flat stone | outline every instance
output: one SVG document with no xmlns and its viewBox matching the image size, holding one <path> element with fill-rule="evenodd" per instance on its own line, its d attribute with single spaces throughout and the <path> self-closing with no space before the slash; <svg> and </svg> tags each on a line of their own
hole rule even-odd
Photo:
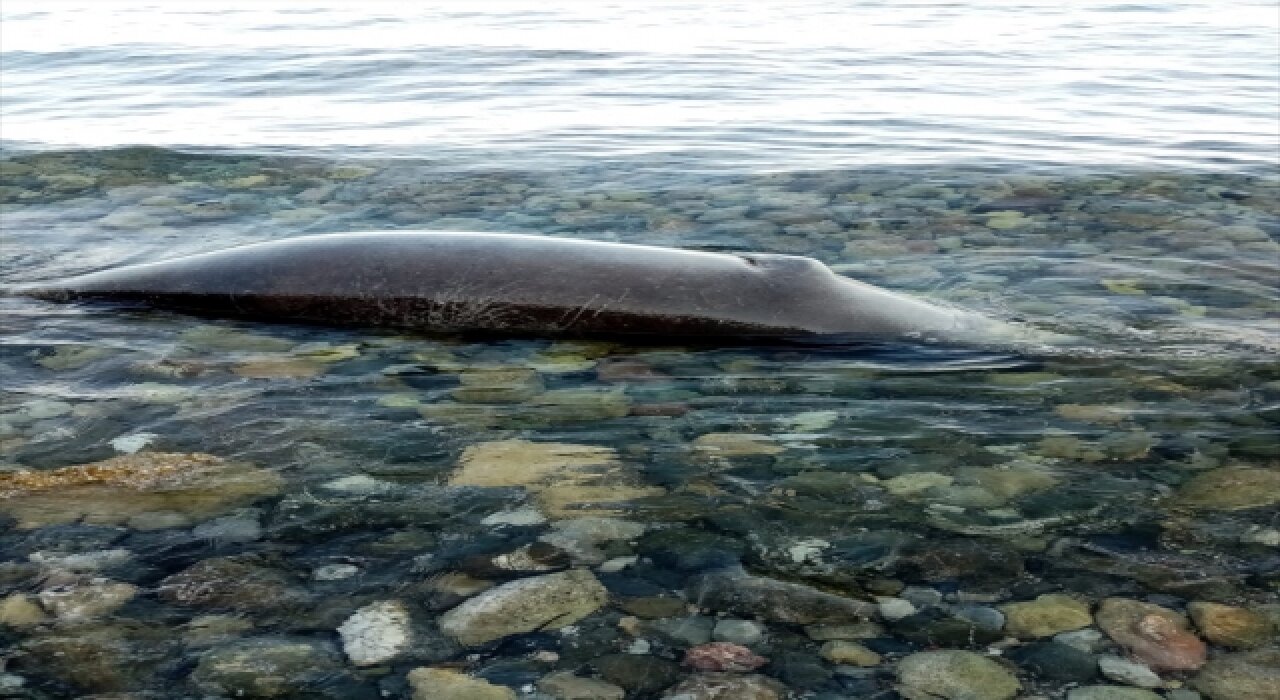
<svg viewBox="0 0 1280 700">
<path fill-rule="evenodd" d="M 492 683 L 454 670 L 439 668 L 422 667 L 411 670 L 407 675 L 408 682 L 413 691 L 412 700 L 513 700 L 517 697 L 515 691 L 510 688 Z"/>
<path fill-rule="evenodd" d="M 519 440 L 504 440 L 471 445 L 461 455 L 458 468 L 449 481 L 450 485 L 497 486 L 522 486 L 532 493 L 541 511 L 556 519 L 583 514 L 584 508 L 605 514 L 626 501 L 662 493 L 662 489 L 641 484 L 637 476 L 624 468 L 613 449 L 598 446 Z"/>
<path fill-rule="evenodd" d="M 1072 683 L 1082 683 L 1095 680 L 1098 675 L 1098 661 L 1092 654 L 1055 641 L 1041 641 L 1008 650 L 1007 657 L 1022 667 L 1031 671 L 1041 678 Z"/>
<path fill-rule="evenodd" d="M 191 677 L 195 685 L 210 694 L 221 696 L 258 698 L 305 697 L 317 679 L 332 675 L 339 667 L 333 652 L 312 640 L 281 638 L 264 638 L 239 641 L 203 652 Z"/>
<path fill-rule="evenodd" d="M 1123 598 L 1110 598 L 1103 601 L 1096 615 L 1097 625 L 1109 636 L 1126 649 L 1137 659 L 1155 670 L 1196 670 L 1204 664 L 1207 652 L 1206 646 L 1189 628 L 1188 622 L 1183 615 L 1154 604 Z"/>
<path fill-rule="evenodd" d="M 401 602 L 391 600 L 377 602 L 361 608 L 343 622 L 337 631 L 341 637 L 344 651 L 351 662 L 358 666 L 376 665 L 396 658 L 410 646 L 412 634 L 409 612 Z"/>
<path fill-rule="evenodd" d="M 819 623 L 850 622 L 874 618 L 877 612 L 874 604 L 831 594 L 800 584 L 749 575 L 740 569 L 730 569 L 710 573 L 695 577 L 688 587 L 689 598 L 710 609 L 739 615 L 756 616 L 779 622 L 806 625 Z"/>
<path fill-rule="evenodd" d="M 1180 487 L 1174 500 L 1175 505 L 1198 509 L 1232 511 L 1280 504 L 1280 470 L 1234 466 L 1216 469 L 1199 474 L 1191 478 Z"/>
<path fill-rule="evenodd" d="M 880 655 L 862 645 L 853 642 L 838 640 L 834 640 L 825 643 L 822 647 L 820 653 L 823 658 L 835 664 L 849 665 L 861 667 L 872 667 L 880 664 L 882 659 Z"/>
<path fill-rule="evenodd" d="M 606 681 L 619 685 L 631 693 L 638 695 L 649 695 L 662 690 L 673 684 L 680 675 L 680 666 L 674 662 L 648 655 L 624 654 L 601 655 L 590 663 Z"/>
<path fill-rule="evenodd" d="M 627 692 L 621 687 L 601 680 L 579 676 L 567 671 L 557 671 L 541 678 L 536 685 L 538 690 L 559 700 L 622 700 Z"/>
<path fill-rule="evenodd" d="M 1223 656 L 1210 661 L 1193 681 L 1193 686 L 1212 700 L 1280 700 L 1280 649 L 1267 648 Z"/>
<path fill-rule="evenodd" d="M 1146 688 L 1155 688 L 1161 686 L 1161 679 L 1157 674 L 1145 665 L 1116 656 L 1109 655 L 1098 658 L 1098 666 L 1101 673 L 1109 680 L 1131 686 Z"/>
<path fill-rule="evenodd" d="M 1264 645 L 1274 637 L 1271 621 L 1266 617 L 1248 609 L 1209 602 L 1194 602 L 1188 605 L 1188 611 L 1196 626 L 1210 642 L 1219 645 L 1239 649 L 1250 649 Z"/>
<path fill-rule="evenodd" d="M 31 627 L 45 623 L 49 618 L 45 611 L 37 602 L 33 596 L 21 593 L 13 593 L 0 600 L 0 626 L 21 629 Z"/>
<path fill-rule="evenodd" d="M 999 607 L 1006 617 L 1005 630 L 1008 634 L 1021 638 L 1041 638 L 1089 626 L 1093 622 L 1088 603 L 1064 594 L 1046 594 L 1038 597 L 1033 601 L 1011 603 Z"/>
<path fill-rule="evenodd" d="M 442 615 L 439 620 L 441 630 L 465 646 L 473 646 L 514 634 L 526 633 L 539 629 L 555 629 L 573 623 L 602 607 L 608 599 L 608 592 L 589 571 L 577 569 L 568 571 L 516 580 L 493 588 L 466 601 Z"/>
<path fill-rule="evenodd" d="M 759 643 L 764 639 L 765 627 L 755 621 L 734 619 L 722 619 L 717 621 L 713 630 L 712 637 L 715 641 L 724 641 L 748 646 Z"/>
<path fill-rule="evenodd" d="M 934 700 L 938 698 L 949 700 L 1010 700 L 1020 691 L 1021 685 L 1014 675 L 993 660 L 972 652 L 952 650 L 922 652 L 906 657 L 898 664 L 897 673 L 900 693 L 911 700 Z"/>
<path fill-rule="evenodd" d="M 122 524 L 141 514 L 157 511 L 177 512 L 191 519 L 205 519 L 278 492 L 283 481 L 276 473 L 246 464 L 229 462 L 208 454 L 142 453 L 117 456 L 107 460 L 44 471 L 20 471 L 0 473 L 0 512 L 16 519 L 20 528 L 30 528 L 79 521 L 96 524 Z"/>
<path fill-rule="evenodd" d="M 95 580 L 87 583 L 44 590 L 36 595 L 44 609 L 60 620 L 71 621 L 82 621 L 108 615 L 122 607 L 138 594 L 138 588 L 132 584 L 101 580 Z"/>
</svg>

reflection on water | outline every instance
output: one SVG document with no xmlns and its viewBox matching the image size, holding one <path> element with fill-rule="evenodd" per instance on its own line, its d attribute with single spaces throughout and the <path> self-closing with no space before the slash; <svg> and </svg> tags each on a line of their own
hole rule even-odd
<svg viewBox="0 0 1280 700">
<path fill-rule="evenodd" d="M 1199 0 L 1135 4 L 1110 0 L 991 2 L 790 2 L 680 3 L 491 2 L 412 6 L 309 1 L 286 13 L 259 2 L 186 2 L 172 6 L 92 1 L 49 3 L 8 0 L 3 10 L 5 140 L 11 144 L 62 147 L 144 144 L 213 149 L 283 149 L 294 153 L 426 157 L 458 167 L 560 168 L 605 160 L 628 164 L 627 172 L 736 172 L 952 162 L 1093 168 L 1102 165 L 1231 169 L 1274 165 L 1277 148 L 1277 13 L 1269 0 Z"/>
<path fill-rule="evenodd" d="M 717 683 L 763 699 L 798 691 L 831 698 L 931 692 L 938 680 L 1001 698 L 1130 676 L 1193 684 L 1213 700 L 1261 696 L 1273 677 L 1280 481 L 1276 180 L 1235 174 L 1131 173 L 1032 177 L 941 168 L 835 170 L 695 178 L 650 187 L 622 186 L 591 170 L 447 172 L 423 162 L 194 155 L 157 149 L 23 153 L 0 161 L 5 230 L 4 281 L 32 280 L 284 236 L 336 230 L 425 228 L 522 231 L 709 249 L 752 249 L 813 255 L 855 278 L 1083 338 L 1070 350 L 873 346 L 674 347 L 520 339 L 498 341 L 200 319 L 180 315 L 0 298 L 4 313 L 0 496 L 0 633 L 14 656 L 0 680 L 36 698 L 141 690 L 158 697 L 442 697 L 504 697 L 536 690 L 540 697 L 711 697 Z M 1008 667 L 982 658 L 1000 648 Z"/>
</svg>

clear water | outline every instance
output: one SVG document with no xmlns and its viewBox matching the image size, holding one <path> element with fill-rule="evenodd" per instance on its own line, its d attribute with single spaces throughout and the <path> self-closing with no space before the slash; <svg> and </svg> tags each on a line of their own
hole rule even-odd
<svg viewBox="0 0 1280 700">
<path fill-rule="evenodd" d="M 34 699 L 129 691 L 146 696 L 408 697 L 411 669 L 442 664 L 524 694 L 557 670 L 604 678 L 643 698 L 694 675 L 684 651 L 704 639 L 670 633 L 668 617 L 761 617 L 763 674 L 801 695 L 890 698 L 906 658 L 925 649 L 1001 650 L 1025 691 L 1058 698 L 1083 681 L 1045 675 L 1014 628 L 955 636 L 954 616 L 1065 591 L 1096 607 L 1107 597 L 1139 598 L 1181 613 L 1191 603 L 1219 602 L 1274 624 L 1280 575 L 1280 412 L 1280 180 L 1277 176 L 1277 20 L 1272 3 L 830 3 L 713 5 L 462 4 L 430 9 L 389 6 L 4 3 L 0 279 L 5 285 L 305 233 L 373 229 L 505 230 L 717 250 L 761 250 L 813 256 L 863 281 L 1081 338 L 1074 347 L 678 347 L 417 336 L 382 331 L 238 322 L 2 297 L 0 452 L 0 647 L 8 647 L 3 691 Z M 753 574 L 859 599 L 904 594 L 922 612 L 860 633 L 882 661 L 863 670 L 822 657 L 822 632 L 764 609 L 737 609 L 699 588 L 694 577 L 738 562 Z M 607 603 L 569 628 L 529 632 L 462 650 L 439 627 L 473 584 L 539 576 L 569 565 L 590 568 L 610 592 Z M 357 665 L 338 630 L 356 610 L 391 600 L 411 612 L 415 646 Z M 1164 671 L 1215 700 L 1247 696 L 1210 681 L 1250 674 Z M 1248 656 L 1200 622 L 1213 665 Z M 565 550 L 536 565 L 506 555 L 542 538 Z M 179 452 L 224 459 L 204 473 Z M 633 527 L 574 520 L 584 514 L 626 519 Z M 1107 633 L 1094 654 L 1127 652 Z M 476 463 L 505 475 L 477 486 Z"/>
</svg>

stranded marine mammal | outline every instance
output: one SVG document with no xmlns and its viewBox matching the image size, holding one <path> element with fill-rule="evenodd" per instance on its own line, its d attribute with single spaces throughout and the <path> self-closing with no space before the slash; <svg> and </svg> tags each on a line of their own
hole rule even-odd
<svg viewBox="0 0 1280 700">
<path fill-rule="evenodd" d="M 825 334 L 882 339 L 982 341 L 998 323 L 972 313 L 942 307 L 842 277 L 817 260 L 798 256 L 755 253 L 720 253 L 518 234 L 446 232 L 370 232 L 308 236 L 267 242 L 145 264 L 127 266 L 20 288 L 17 293 L 56 301 L 101 300 L 137 303 L 195 313 L 264 319 L 386 326 L 445 332 L 473 331 L 548 335 L 643 335 L 725 337 L 778 337 Z"/>
</svg>

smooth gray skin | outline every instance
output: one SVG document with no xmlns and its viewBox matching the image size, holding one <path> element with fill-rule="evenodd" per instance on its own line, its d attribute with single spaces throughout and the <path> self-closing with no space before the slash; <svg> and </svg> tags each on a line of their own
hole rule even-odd
<svg viewBox="0 0 1280 700">
<path fill-rule="evenodd" d="M 152 263 L 117 268 L 19 289 L 19 293 L 55 301 L 88 300 L 138 302 L 157 307 L 220 316 L 397 327 L 442 332 L 494 332 L 506 334 L 591 336 L 636 334 L 678 337 L 779 337 L 836 334 L 868 339 L 981 340 L 995 322 L 970 313 L 941 307 L 841 277 L 820 262 L 806 257 L 757 253 L 729 254 L 529 235 L 458 232 L 369 232 L 310 236 L 267 242 Z"/>
</svg>

